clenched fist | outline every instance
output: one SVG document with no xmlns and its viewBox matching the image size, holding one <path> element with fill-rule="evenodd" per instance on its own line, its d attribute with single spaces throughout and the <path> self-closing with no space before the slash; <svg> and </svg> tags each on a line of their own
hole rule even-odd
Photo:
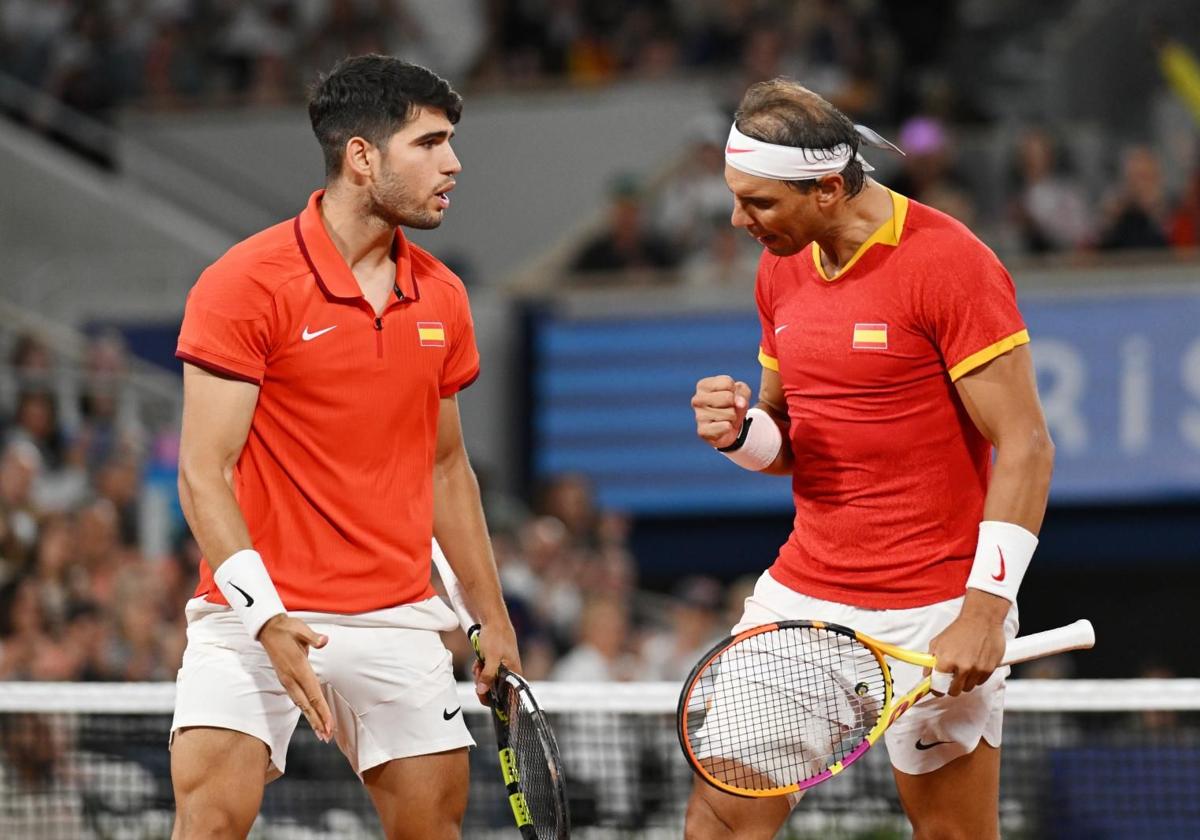
<svg viewBox="0 0 1200 840">
<path fill-rule="evenodd" d="M 727 447 L 736 441 L 746 414 L 750 406 L 751 391 L 746 383 L 733 380 L 728 374 L 700 379 L 691 403 L 695 413 L 698 436 L 716 448 Z"/>
</svg>

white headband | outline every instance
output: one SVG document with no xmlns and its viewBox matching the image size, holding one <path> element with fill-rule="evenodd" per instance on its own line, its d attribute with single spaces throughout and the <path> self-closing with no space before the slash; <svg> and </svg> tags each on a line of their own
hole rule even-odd
<svg viewBox="0 0 1200 840">
<path fill-rule="evenodd" d="M 812 149 L 766 143 L 741 133 L 735 123 L 731 128 L 725 152 L 725 159 L 728 165 L 747 174 L 770 179 L 793 181 L 816 179 L 841 172 L 851 160 L 853 153 L 850 144 L 843 143 L 827 149 Z M 872 130 L 862 125 L 854 126 L 865 144 L 876 148 L 887 149 L 903 155 L 903 151 Z M 857 158 L 865 172 L 873 171 L 874 167 L 857 154 Z"/>
</svg>

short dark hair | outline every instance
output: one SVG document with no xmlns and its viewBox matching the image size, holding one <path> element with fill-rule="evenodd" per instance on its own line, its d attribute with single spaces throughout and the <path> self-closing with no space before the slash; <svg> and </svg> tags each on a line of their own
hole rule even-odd
<svg viewBox="0 0 1200 840">
<path fill-rule="evenodd" d="M 792 80 L 781 77 L 756 83 L 747 90 L 735 114 L 735 123 L 739 131 L 752 138 L 772 144 L 813 149 L 830 149 L 841 144 L 848 144 L 853 152 L 850 161 L 840 173 L 844 179 L 846 194 L 851 197 L 858 194 L 865 186 L 865 173 L 857 157 L 861 139 L 852 120 L 826 100 Z M 791 186 L 804 191 L 811 189 L 816 182 L 811 179 L 786 182 Z"/>
<path fill-rule="evenodd" d="M 412 119 L 417 109 L 427 107 L 443 111 L 452 124 L 457 124 L 462 112 L 462 98 L 445 80 L 426 68 L 389 56 L 371 54 L 347 58 L 338 62 L 329 73 L 322 75 L 313 86 L 308 107 L 311 125 L 323 152 L 327 178 L 339 174 L 346 142 L 358 135 L 378 147 Z"/>
</svg>

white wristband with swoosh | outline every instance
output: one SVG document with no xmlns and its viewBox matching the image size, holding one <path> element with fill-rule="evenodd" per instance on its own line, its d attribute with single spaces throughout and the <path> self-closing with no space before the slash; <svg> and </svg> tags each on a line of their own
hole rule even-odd
<svg viewBox="0 0 1200 840">
<path fill-rule="evenodd" d="M 976 554 L 967 583 L 968 588 L 976 589 L 996 595 L 1015 603 L 1018 591 L 1038 543 L 1038 538 L 1023 527 L 1009 522 L 986 520 L 980 523 Z"/>
<path fill-rule="evenodd" d="M 245 549 L 234 553 L 215 569 L 214 581 L 229 604 L 245 626 L 252 639 L 257 639 L 263 625 L 271 618 L 286 611 L 259 553 L 251 549 Z"/>
</svg>

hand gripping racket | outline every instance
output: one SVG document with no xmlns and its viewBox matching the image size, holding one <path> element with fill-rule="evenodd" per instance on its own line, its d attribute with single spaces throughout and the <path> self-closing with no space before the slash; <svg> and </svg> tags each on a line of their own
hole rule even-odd
<svg viewBox="0 0 1200 840">
<path fill-rule="evenodd" d="M 931 676 L 924 677 L 914 689 L 897 699 L 886 657 L 933 669 L 936 657 L 887 644 L 843 626 L 817 621 L 782 621 L 753 628 L 719 642 L 698 662 L 683 687 L 677 711 L 678 737 L 685 756 L 695 772 L 709 784 L 728 793 L 748 797 L 768 797 L 800 792 L 832 777 L 860 758 L 905 711 L 931 691 Z M 1010 640 L 1001 664 L 1013 664 L 1061 652 L 1094 646 L 1094 631 L 1089 621 L 1081 620 L 1070 625 Z"/>
<path fill-rule="evenodd" d="M 569 818 L 563 773 L 557 743 L 547 718 L 536 701 L 528 683 L 501 664 L 489 698 L 498 746 L 501 771 L 516 824 L 524 840 L 566 840 L 570 834 Z M 461 587 L 438 543 L 434 540 L 432 556 L 455 612 L 481 662 L 479 639 L 481 625 L 473 617 L 466 606 Z"/>
</svg>

